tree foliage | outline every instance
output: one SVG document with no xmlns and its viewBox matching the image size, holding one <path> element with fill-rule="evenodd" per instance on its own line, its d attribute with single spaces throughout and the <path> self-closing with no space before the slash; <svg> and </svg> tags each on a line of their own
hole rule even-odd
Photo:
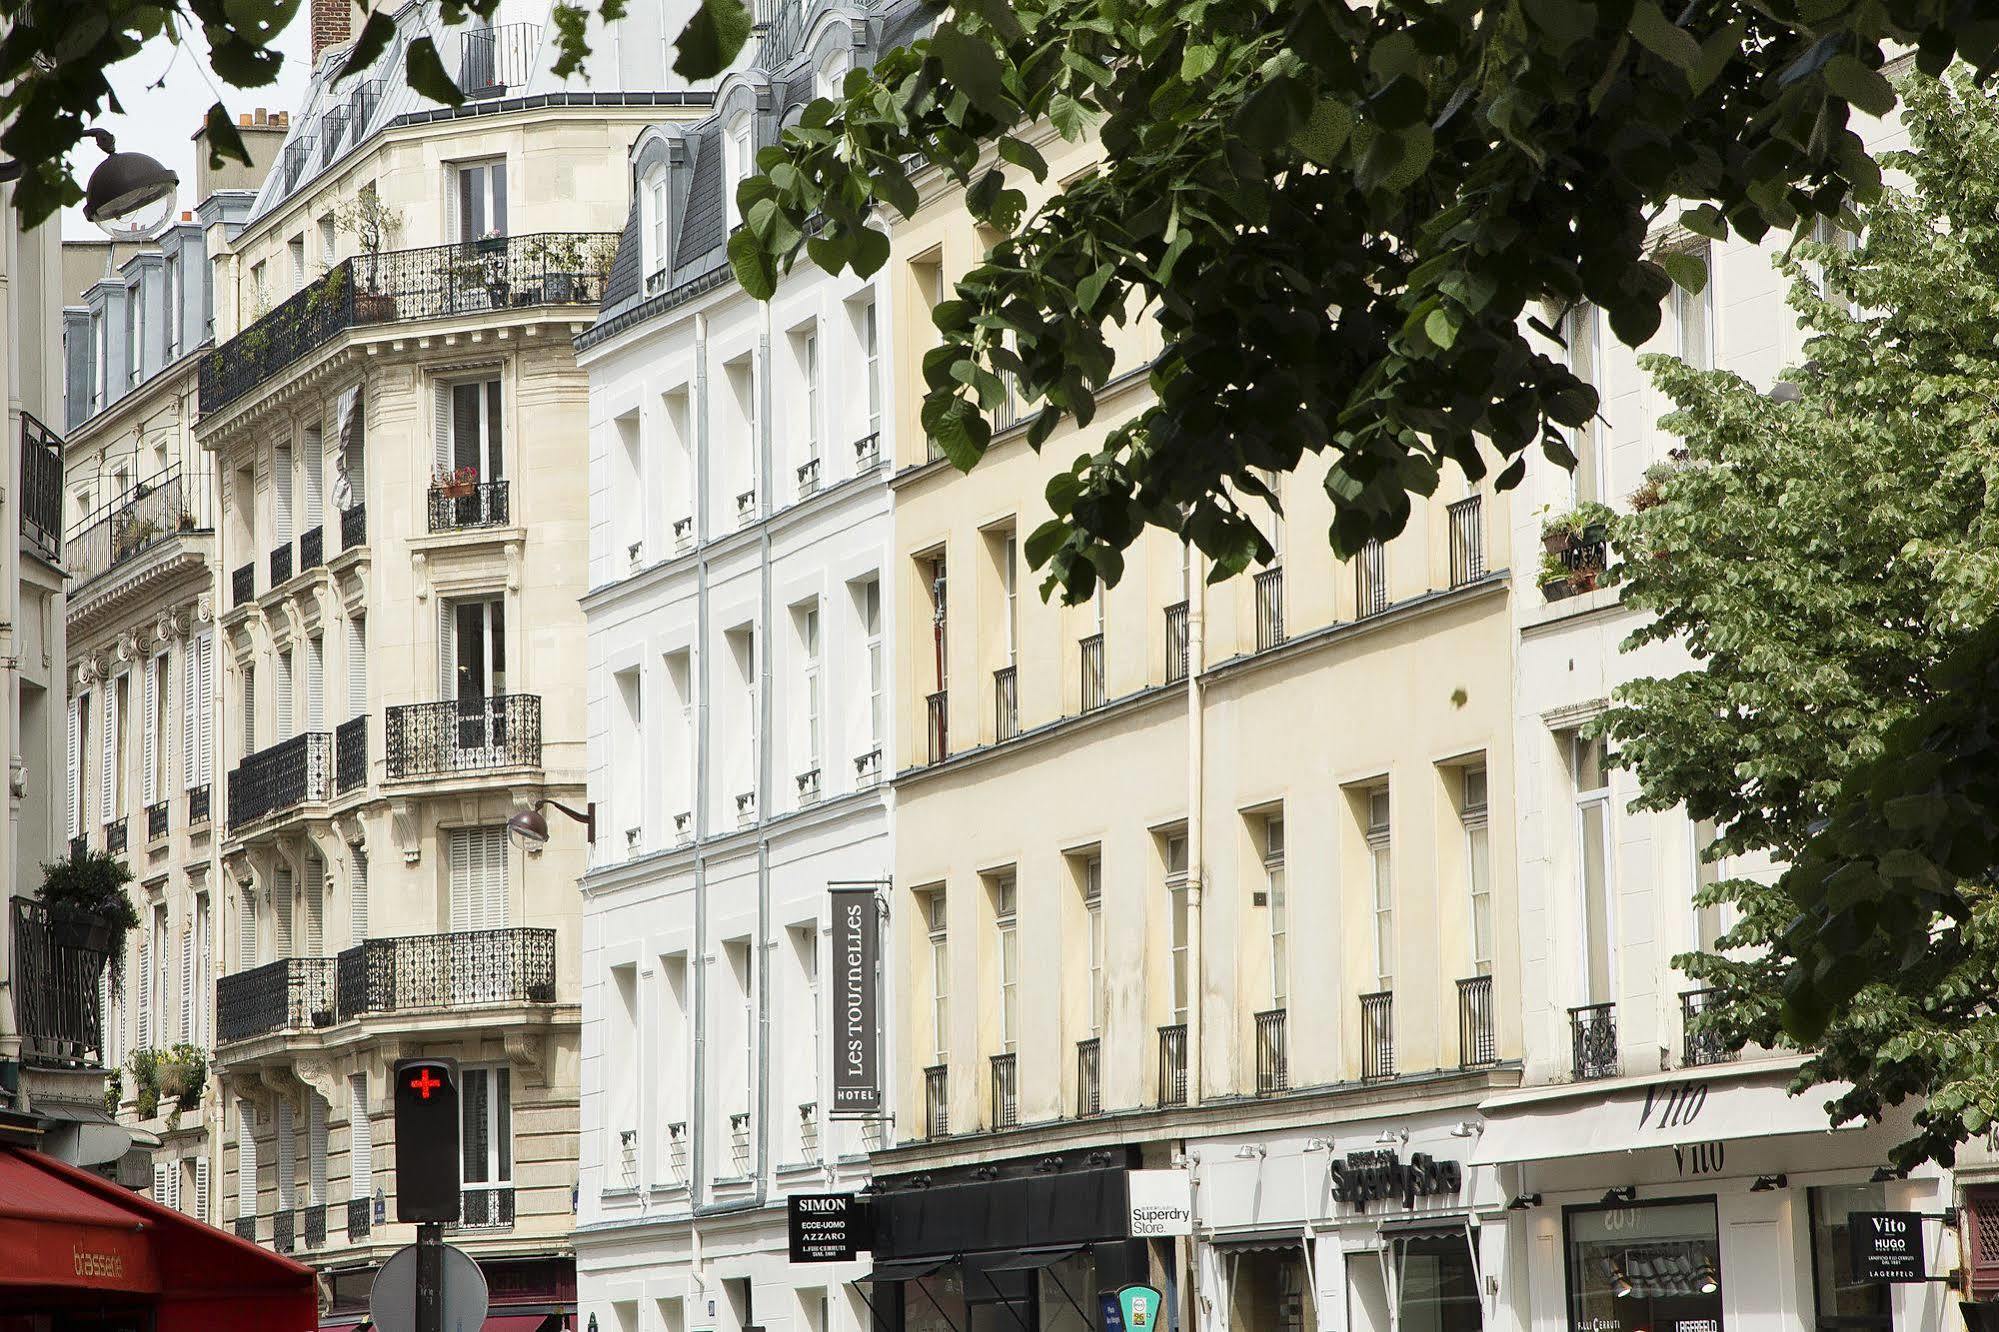
<svg viewBox="0 0 1999 1332">
<path fill-rule="evenodd" d="M 1683 807 L 1722 829 L 1715 854 L 1790 865 L 1780 877 L 1727 879 L 1708 894 L 1738 911 L 1723 954 L 1678 959 L 1689 973 L 1719 992 L 1711 1028 L 1729 1044 L 1793 1042 L 1811 1052 L 1800 1084 L 1852 1083 L 1833 1105 L 1835 1121 L 1915 1098 L 1917 1134 L 1896 1149 L 1896 1165 L 1952 1160 L 1956 1145 L 1999 1113 L 1999 908 L 1990 869 L 1999 859 L 1999 772 L 1990 755 L 1999 727 L 1999 628 L 1986 627 L 1999 600 L 1999 521 L 1992 496 L 1999 477 L 1999 100 L 1962 80 L 1908 85 L 1911 150 L 1887 159 L 1909 182 L 1859 211 L 1863 239 L 1853 250 L 1804 243 L 1786 260 L 1794 304 L 1810 334 L 1796 402 L 1774 402 L 1737 377 L 1655 357 L 1647 364 L 1679 409 L 1664 422 L 1686 440 L 1686 459 L 1658 484 L 1658 502 L 1615 526 L 1630 605 L 1654 614 L 1631 644 L 1672 641 L 1692 652 L 1690 670 L 1625 686 L 1605 723 L 1653 809 Z"/>
<path fill-rule="evenodd" d="M 23 222 L 32 226 L 84 196 L 66 161 L 96 116 L 127 110 L 110 84 L 111 69 L 156 39 L 184 43 L 197 30 L 208 47 L 208 64 L 218 81 L 238 89 L 264 88 L 275 81 L 285 59 L 274 43 L 300 13 L 301 0 L 6 0 L 0 2 L 0 155 L 24 165 L 13 200 Z M 677 40 L 675 70 L 690 80 L 713 77 L 733 61 L 750 32 L 751 18 L 740 0 L 703 0 Z M 404 55 L 405 76 L 417 91 L 436 101 L 456 106 L 465 99 L 443 64 L 432 36 L 411 41 Z M 564 0 L 552 9 L 556 75 L 565 76 L 582 68 L 589 55 L 586 10 Z M 395 35 L 391 12 L 399 6 L 380 0 L 357 32 L 342 76 L 365 69 L 381 56 Z M 248 163 L 248 154 L 226 105 L 217 101 L 206 117 L 212 164 L 219 167 L 225 157 Z M 439 0 L 439 18 L 447 28 L 496 14 L 501 0 Z M 629 0 L 595 0 L 601 21 L 612 24 L 624 16 Z"/>
<path fill-rule="evenodd" d="M 1501 486 L 1518 480 L 1528 448 L 1570 461 L 1560 428 L 1589 418 L 1597 400 L 1527 327 L 1586 296 L 1627 343 L 1651 334 L 1673 280 L 1700 285 L 1698 262 L 1650 250 L 1647 227 L 1664 211 L 1704 235 L 1758 237 L 1874 196 L 1880 176 L 1848 118 L 1893 109 L 1883 43 L 1913 46 L 1932 73 L 1960 54 L 1981 66 L 1999 61 L 1999 32 L 1981 8 L 1911 0 L 1886 5 L 1768 0 L 1661 7 L 1657 0 L 1446 0 L 1349 6 L 1337 0 L 1024 0 L 963 0 L 930 36 L 848 77 L 839 100 L 810 106 L 738 194 L 747 226 L 730 247 L 739 277 L 760 293 L 802 252 L 824 267 L 872 272 L 888 255 L 874 210 L 916 211 L 912 159 L 964 187 L 971 212 L 1003 237 L 935 314 L 944 342 L 925 360 L 924 428 L 961 469 L 984 453 L 1005 372 L 1039 408 L 1028 437 L 1039 448 L 1064 416 L 1087 422 L 1113 366 L 1104 331 L 1141 309 L 1158 320 L 1166 346 L 1151 372 L 1155 404 L 1049 485 L 1054 520 L 1029 541 L 1029 556 L 1071 600 L 1121 572 L 1121 553 L 1148 523 L 1191 537 L 1227 576 L 1266 554 L 1251 511 L 1269 499 L 1255 469 L 1291 471 L 1307 451 L 1331 453 L 1332 544 L 1342 555 L 1395 532 L 1448 466 L 1479 477 L 1497 453 Z M 1030 211 L 1019 178 L 1046 170 L 1033 141 L 1038 127 L 1101 139 L 1102 164 Z"/>
</svg>

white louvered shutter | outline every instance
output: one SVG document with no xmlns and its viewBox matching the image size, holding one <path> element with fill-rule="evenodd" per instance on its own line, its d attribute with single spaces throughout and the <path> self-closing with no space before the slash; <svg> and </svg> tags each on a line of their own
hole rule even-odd
<svg viewBox="0 0 1999 1332">
<path fill-rule="evenodd" d="M 143 676 L 142 757 L 142 786 L 143 804 L 149 807 L 159 799 L 155 781 L 156 749 L 161 739 L 156 734 L 156 721 L 158 713 L 158 695 L 165 658 L 159 655 L 148 660 Z"/>
<path fill-rule="evenodd" d="M 257 751 L 256 700 L 256 678 L 255 663 L 244 664 L 242 671 L 242 756 L 247 757 Z"/>
<path fill-rule="evenodd" d="M 168 1201 L 170 1168 L 166 1165 L 157 1163 L 153 1165 L 151 1194 L 154 1201 L 163 1205 L 171 1205 Z"/>
<path fill-rule="evenodd" d="M 242 1099 L 238 1103 L 238 1217 L 255 1217 L 257 1213 L 257 1147 L 255 1135 L 256 1111 L 252 1102 Z"/>
<path fill-rule="evenodd" d="M 324 518 L 324 460 L 323 435 L 319 426 L 306 430 L 303 463 L 303 493 L 305 524 L 307 529 L 322 526 Z"/>
<path fill-rule="evenodd" d="M 196 784 L 207 785 L 211 783 L 212 748 L 215 719 L 213 691 L 215 687 L 212 671 L 213 640 L 211 634 L 204 632 L 195 641 L 195 664 L 197 675 L 195 697 L 199 718 L 198 729 L 199 769 Z"/>
<path fill-rule="evenodd" d="M 100 821 L 107 824 L 113 821 L 113 768 L 115 753 L 116 716 L 115 689 L 108 681 L 99 691 L 100 705 L 98 710 L 102 734 L 99 801 Z"/>
<path fill-rule="evenodd" d="M 182 1210 L 183 1199 L 182 1194 L 182 1164 L 177 1160 L 169 1164 L 167 1176 L 167 1196 L 166 1205 L 176 1210 Z"/>
<path fill-rule="evenodd" d="M 327 1107 L 325 1101 L 315 1092 L 308 1092 L 308 1205 L 322 1205 L 327 1199 Z"/>
<path fill-rule="evenodd" d="M 449 832 L 450 930 L 455 933 L 472 929 L 475 909 L 473 874 L 474 837 L 477 830 L 461 829 Z"/>
<path fill-rule="evenodd" d="M 366 1200 L 372 1193 L 372 1126 L 367 1107 L 367 1081 L 365 1072 L 349 1076 L 350 1108 L 349 1112 L 350 1134 L 350 1197 Z"/>
<path fill-rule="evenodd" d="M 438 699 L 447 700 L 456 698 L 456 641 L 455 604 L 441 599 L 438 603 Z"/>
<path fill-rule="evenodd" d="M 347 664 L 348 718 L 352 719 L 363 715 L 367 710 L 367 648 L 365 619 L 352 618 L 347 621 Z"/>
<path fill-rule="evenodd" d="M 200 755 L 204 738 L 200 720 L 203 689 L 199 668 L 199 646 L 197 640 L 187 640 L 182 650 L 182 749 L 184 790 L 191 790 L 200 785 Z"/>
<path fill-rule="evenodd" d="M 275 731 L 274 741 L 281 742 L 290 738 L 295 733 L 294 710 L 294 677 L 295 663 L 293 653 L 288 649 L 278 654 Z"/>
<path fill-rule="evenodd" d="M 440 474 L 448 474 L 452 469 L 452 385 L 438 382 L 435 386 L 434 429 L 434 459 L 436 471 Z"/>
<path fill-rule="evenodd" d="M 181 1039 L 191 1044 L 198 1043 L 198 1033 L 195 1025 L 194 930 L 191 920 L 185 923 L 180 938 L 180 1021 Z"/>
<path fill-rule="evenodd" d="M 257 965 L 257 938 L 255 900 L 251 890 L 247 888 L 239 888 L 239 947 L 238 970 L 249 970 Z"/>
<path fill-rule="evenodd" d="M 289 543 L 293 536 L 293 455 L 290 447 L 279 447 L 274 452 L 273 468 L 274 482 L 275 538 L 280 545 Z"/>
<path fill-rule="evenodd" d="M 136 1036 L 137 1048 L 144 1049 L 151 1048 L 151 1004 L 153 985 L 151 961 L 150 926 L 138 939 Z"/>
<path fill-rule="evenodd" d="M 318 957 L 324 955 L 324 914 L 325 876 L 322 861 L 316 855 L 307 857 L 305 862 L 304 901 L 306 912 L 305 956 Z"/>
<path fill-rule="evenodd" d="M 478 928 L 491 929 L 505 928 L 508 921 L 506 835 L 503 827 L 490 827 L 477 830 L 478 843 L 483 853 L 480 878 L 480 895 L 483 905 L 483 922 Z"/>
<path fill-rule="evenodd" d="M 193 1214 L 198 1221 L 209 1222 L 210 1165 L 207 1155 L 203 1155 L 195 1160 L 195 1193 Z"/>
<path fill-rule="evenodd" d="M 276 1131 L 277 1209 L 282 1212 L 295 1208 L 296 1163 L 296 1147 L 293 1105 L 288 1097 L 281 1096 L 276 1099 Z"/>
<path fill-rule="evenodd" d="M 205 1048 L 212 1042 L 211 1010 L 214 978 L 212 900 L 207 893 L 197 896 L 196 929 L 196 966 L 195 999 L 197 1035 L 192 1042 Z"/>
<path fill-rule="evenodd" d="M 274 947 L 274 961 L 297 956 L 293 932 L 293 911 L 294 877 L 290 866 L 281 864 L 277 867 L 274 879 L 273 902 L 275 914 L 276 937 Z"/>
<path fill-rule="evenodd" d="M 82 834 L 81 783 L 81 737 L 80 728 L 81 698 L 72 697 L 69 701 L 67 724 L 67 773 L 68 836 L 73 839 Z"/>
<path fill-rule="evenodd" d="M 325 660 L 324 639 L 322 635 L 313 635 L 308 639 L 306 662 L 307 671 L 306 688 L 307 703 L 306 712 L 306 730 L 317 733 L 326 730 L 324 692 Z"/>
<path fill-rule="evenodd" d="M 368 859 L 364 851 L 355 846 L 351 852 L 350 899 L 350 946 L 359 946 L 368 937 L 369 919 L 368 878 Z"/>
</svg>

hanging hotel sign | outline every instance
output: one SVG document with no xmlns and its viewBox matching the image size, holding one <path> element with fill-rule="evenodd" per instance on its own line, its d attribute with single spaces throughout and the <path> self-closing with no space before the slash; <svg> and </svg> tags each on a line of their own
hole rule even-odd
<svg viewBox="0 0 1999 1332">
<path fill-rule="evenodd" d="M 1126 1172 L 1129 1205 L 1130 1237 L 1135 1238 L 1190 1236 L 1192 1232 L 1191 1172 L 1178 1169 L 1134 1170 Z"/>
<path fill-rule="evenodd" d="M 831 1029 L 834 1034 L 833 1082 L 829 1114 L 834 1118 L 876 1118 L 882 1113 L 884 1102 L 881 1074 L 880 1001 L 880 926 L 876 884 L 830 884 L 832 911 L 831 953 L 835 983 L 831 988 Z"/>
<path fill-rule="evenodd" d="M 1847 1219 L 1853 1254 L 1854 1278 L 1864 1282 L 1921 1282 L 1926 1280 L 1921 1213 L 1851 1213 Z"/>
<path fill-rule="evenodd" d="M 1344 1162 L 1333 1160 L 1329 1172 L 1333 1200 L 1352 1204 L 1356 1211 L 1365 1211 L 1368 1202 L 1385 1201 L 1413 1208 L 1417 1198 L 1458 1194 L 1462 1187 L 1462 1165 L 1456 1160 L 1439 1161 L 1424 1153 L 1414 1153 L 1404 1163 L 1391 1152 L 1349 1152 Z"/>
</svg>

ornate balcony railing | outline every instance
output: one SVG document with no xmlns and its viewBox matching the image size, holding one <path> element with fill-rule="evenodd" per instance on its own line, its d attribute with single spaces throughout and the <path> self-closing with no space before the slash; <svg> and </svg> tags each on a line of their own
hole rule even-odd
<svg viewBox="0 0 1999 1332">
<path fill-rule="evenodd" d="M 89 848 L 89 840 L 86 834 L 79 834 L 68 841 L 69 852 L 72 858 L 88 853 Z"/>
<path fill-rule="evenodd" d="M 556 996 L 555 933 L 551 929 L 511 928 L 366 940 L 338 954 L 335 963 L 338 1014 L 343 1019 L 367 1014 L 450 1008 L 482 1003 L 553 1004 Z"/>
<path fill-rule="evenodd" d="M 298 542 L 298 572 L 302 572 L 324 566 L 324 526 L 314 526 L 301 533 Z"/>
<path fill-rule="evenodd" d="M 692 550 L 695 544 L 694 533 L 694 519 L 690 516 L 685 516 L 674 520 L 672 527 L 675 554 L 682 554 Z"/>
<path fill-rule="evenodd" d="M 1188 1099 L 1187 1028 L 1184 1022 L 1159 1027 L 1158 1032 L 1159 1043 L 1158 1062 L 1158 1101 L 1161 1106 L 1185 1105 Z"/>
<path fill-rule="evenodd" d="M 877 746 L 853 759 L 856 772 L 856 789 L 869 789 L 879 784 L 881 778 L 883 750 Z"/>
<path fill-rule="evenodd" d="M 1101 1042 L 1099 1037 L 1078 1041 L 1076 1046 L 1077 1066 L 1077 1097 L 1076 1114 L 1081 1118 L 1102 1113 L 1101 1087 Z"/>
<path fill-rule="evenodd" d="M 461 1186 L 461 1212 L 460 1229 L 504 1229 L 512 1227 L 515 1221 L 516 1195 L 513 1185 L 488 1185 L 467 1183 Z"/>
<path fill-rule="evenodd" d="M 882 460 L 879 432 L 874 432 L 855 441 L 854 448 L 856 460 L 856 475 L 862 475 L 876 470 L 880 467 Z"/>
<path fill-rule="evenodd" d="M 211 817 L 212 787 L 205 783 L 189 790 L 186 795 L 188 825 L 192 826 L 208 822 Z"/>
<path fill-rule="evenodd" d="M 1101 632 L 1083 638 L 1079 644 L 1079 674 L 1080 710 L 1086 712 L 1103 706 L 1106 700 L 1104 637 Z"/>
<path fill-rule="evenodd" d="M 21 473 L 19 507 L 22 540 L 52 563 L 62 556 L 61 520 L 64 496 L 63 440 L 32 415 L 21 412 Z"/>
<path fill-rule="evenodd" d="M 366 505 L 356 502 L 340 514 L 341 547 L 343 551 L 352 550 L 365 544 L 367 537 Z"/>
<path fill-rule="evenodd" d="M 327 1205 L 323 1203 L 307 1204 L 302 1213 L 304 1240 L 306 1248 L 319 1248 L 325 1246 L 327 1235 Z"/>
<path fill-rule="evenodd" d="M 946 1065 L 936 1065 L 924 1069 L 926 1137 L 937 1138 L 947 1136 L 950 1131 L 949 1126 L 947 1069 Z"/>
<path fill-rule="evenodd" d="M 1603 1003 L 1570 1009 L 1572 1036 L 1572 1075 L 1578 1081 L 1616 1076 L 1620 1070 L 1614 1003 Z"/>
<path fill-rule="evenodd" d="M 322 957 L 287 958 L 218 979 L 216 989 L 217 1043 L 229 1043 L 271 1033 L 331 1025 L 334 1018 L 334 959 Z"/>
<path fill-rule="evenodd" d="M 12 985 L 15 1025 L 21 1039 L 23 1059 L 30 1064 L 70 1067 L 92 1066 L 102 1059 L 103 1023 L 99 986 L 109 959 L 109 929 L 100 918 L 23 897 L 11 898 Z"/>
<path fill-rule="evenodd" d="M 257 1237 L 257 1215 L 253 1214 L 238 1216 L 232 1223 L 232 1228 L 237 1237 L 255 1244 Z"/>
<path fill-rule="evenodd" d="M 273 1213 L 273 1249 L 279 1253 L 286 1254 L 294 1252 L 297 1246 L 297 1217 L 294 1211 L 287 1209 Z"/>
<path fill-rule="evenodd" d="M 755 521 L 757 514 L 756 488 L 753 486 L 735 496 L 735 508 L 739 527 L 746 526 Z"/>
<path fill-rule="evenodd" d="M 533 69 L 534 57 L 539 45 L 541 26 L 533 23 L 510 23 L 472 29 L 460 35 L 460 61 L 458 85 L 467 97 L 475 99 L 499 97 L 526 84 Z"/>
<path fill-rule="evenodd" d="M 799 499 L 803 500 L 817 494 L 821 488 L 821 463 L 819 458 L 811 457 L 797 467 L 796 474 Z"/>
<path fill-rule="evenodd" d="M 232 573 L 232 607 L 241 607 L 254 601 L 255 563 L 252 561 L 236 568 Z"/>
<path fill-rule="evenodd" d="M 926 732 L 928 763 L 940 763 L 948 754 L 947 690 L 940 690 L 926 696 L 927 722 Z"/>
<path fill-rule="evenodd" d="M 1494 1017 L 1493 978 L 1489 975 L 1458 979 L 1460 1066 L 1469 1068 L 1493 1064 L 1498 1058 Z"/>
<path fill-rule="evenodd" d="M 1166 679 L 1169 683 L 1185 680 L 1189 667 L 1189 604 L 1184 600 L 1164 608 L 1165 627 Z"/>
<path fill-rule="evenodd" d="M 1685 991 L 1681 995 L 1683 1034 L 1683 1066 L 1701 1066 L 1732 1062 L 1736 1057 L 1717 1032 L 1700 1029 L 1699 1019 L 1714 1003 L 1716 991 L 1703 988 Z"/>
<path fill-rule="evenodd" d="M 121 817 L 104 824 L 106 851 L 114 854 L 125 851 L 128 845 L 127 820 Z"/>
<path fill-rule="evenodd" d="M 324 732 L 306 732 L 249 755 L 231 771 L 228 790 L 228 822 L 232 831 L 271 815 L 286 812 L 302 804 L 323 802 L 329 798 L 332 773 L 332 734 Z"/>
<path fill-rule="evenodd" d="M 1393 992 L 1383 991 L 1360 996 L 1362 1023 L 1362 1081 L 1387 1079 L 1396 1076 L 1396 1064 L 1393 1025 Z"/>
<path fill-rule="evenodd" d="M 1286 641 L 1283 599 L 1283 571 L 1280 566 L 1259 571 L 1254 577 L 1256 647 L 1258 651 L 1268 650 Z"/>
<path fill-rule="evenodd" d="M 372 1199 L 364 1197 L 350 1199 L 346 1206 L 346 1231 L 349 1242 L 354 1242 L 368 1238 L 372 1228 Z"/>
<path fill-rule="evenodd" d="M 386 776 L 393 781 L 447 773 L 480 771 L 511 767 L 539 767 L 542 758 L 541 696 L 515 693 L 389 707 L 385 714 Z"/>
<path fill-rule="evenodd" d="M 428 493 L 428 530 L 433 533 L 503 526 L 510 522 L 510 484 L 506 479 L 472 483 L 466 493 L 457 493 L 466 488 L 432 486 Z"/>
<path fill-rule="evenodd" d="M 294 570 L 294 552 L 292 542 L 288 542 L 271 550 L 269 557 L 270 587 L 275 589 L 281 586 L 292 578 Z"/>
<path fill-rule="evenodd" d="M 1003 742 L 1015 738 L 1018 733 L 1017 666 L 1010 666 L 994 671 L 995 703 L 995 742 Z"/>
<path fill-rule="evenodd" d="M 134 486 L 111 509 L 72 529 L 63 543 L 67 556 L 65 567 L 79 585 L 187 531 L 194 531 L 198 518 L 192 506 L 191 490 L 177 466 Z"/>
<path fill-rule="evenodd" d="M 146 807 L 147 833 L 149 841 L 167 836 L 170 824 L 169 814 L 170 806 L 168 801 L 161 801 Z"/>
<path fill-rule="evenodd" d="M 1483 577 L 1486 571 L 1481 495 L 1472 495 L 1448 505 L 1451 586 L 1461 586 Z"/>
<path fill-rule="evenodd" d="M 352 327 L 551 305 L 597 305 L 619 237 L 614 233 L 557 233 L 531 234 L 356 256 L 340 263 L 202 359 L 199 398 L 202 413 L 216 412 Z"/>
<path fill-rule="evenodd" d="M 368 762 L 368 718 L 365 714 L 341 723 L 334 732 L 335 748 L 335 790 L 343 793 L 360 786 L 366 782 Z"/>
<path fill-rule="evenodd" d="M 1287 1009 L 1279 1008 L 1254 1014 L 1256 1077 L 1256 1091 L 1259 1096 L 1286 1091 L 1288 1086 Z"/>
<path fill-rule="evenodd" d="M 1385 546 L 1377 539 L 1370 539 L 1363 546 L 1354 563 L 1356 583 L 1356 618 L 1364 618 L 1382 613 L 1389 605 L 1389 591 L 1387 583 L 1385 561 Z"/>
<path fill-rule="evenodd" d="M 990 1056 L 990 1126 L 995 1130 L 1015 1127 L 1018 1123 L 1017 1055 L 1011 1053 Z"/>
</svg>

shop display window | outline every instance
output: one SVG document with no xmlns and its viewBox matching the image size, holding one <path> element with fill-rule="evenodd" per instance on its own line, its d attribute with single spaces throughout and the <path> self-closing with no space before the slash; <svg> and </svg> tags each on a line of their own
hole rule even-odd
<svg viewBox="0 0 1999 1332">
<path fill-rule="evenodd" d="M 1399 1332 L 1480 1332 L 1483 1326 L 1481 1303 L 1469 1239 L 1463 1231 L 1451 1234 L 1417 1235 L 1395 1240 L 1394 1257 L 1398 1270 Z"/>
<path fill-rule="evenodd" d="M 1294 1244 L 1246 1249 L 1227 1253 L 1224 1260 L 1230 1277 L 1230 1332 L 1316 1332 L 1317 1323 L 1307 1280 L 1302 1248 Z"/>
<path fill-rule="evenodd" d="M 1567 1270 L 1571 1332 L 1723 1332 L 1722 1278 L 1715 1204 L 1712 1198 L 1602 1207 L 1570 1208 L 1565 1214 L 1568 1241 Z"/>
<path fill-rule="evenodd" d="M 1893 1327 L 1890 1286 L 1885 1282 L 1858 1280 L 1855 1274 L 1848 1216 L 1857 1212 L 1888 1212 L 1886 1186 L 1869 1182 L 1808 1189 L 1810 1215 L 1816 1324 L 1819 1328 L 1888 1329 Z"/>
</svg>

